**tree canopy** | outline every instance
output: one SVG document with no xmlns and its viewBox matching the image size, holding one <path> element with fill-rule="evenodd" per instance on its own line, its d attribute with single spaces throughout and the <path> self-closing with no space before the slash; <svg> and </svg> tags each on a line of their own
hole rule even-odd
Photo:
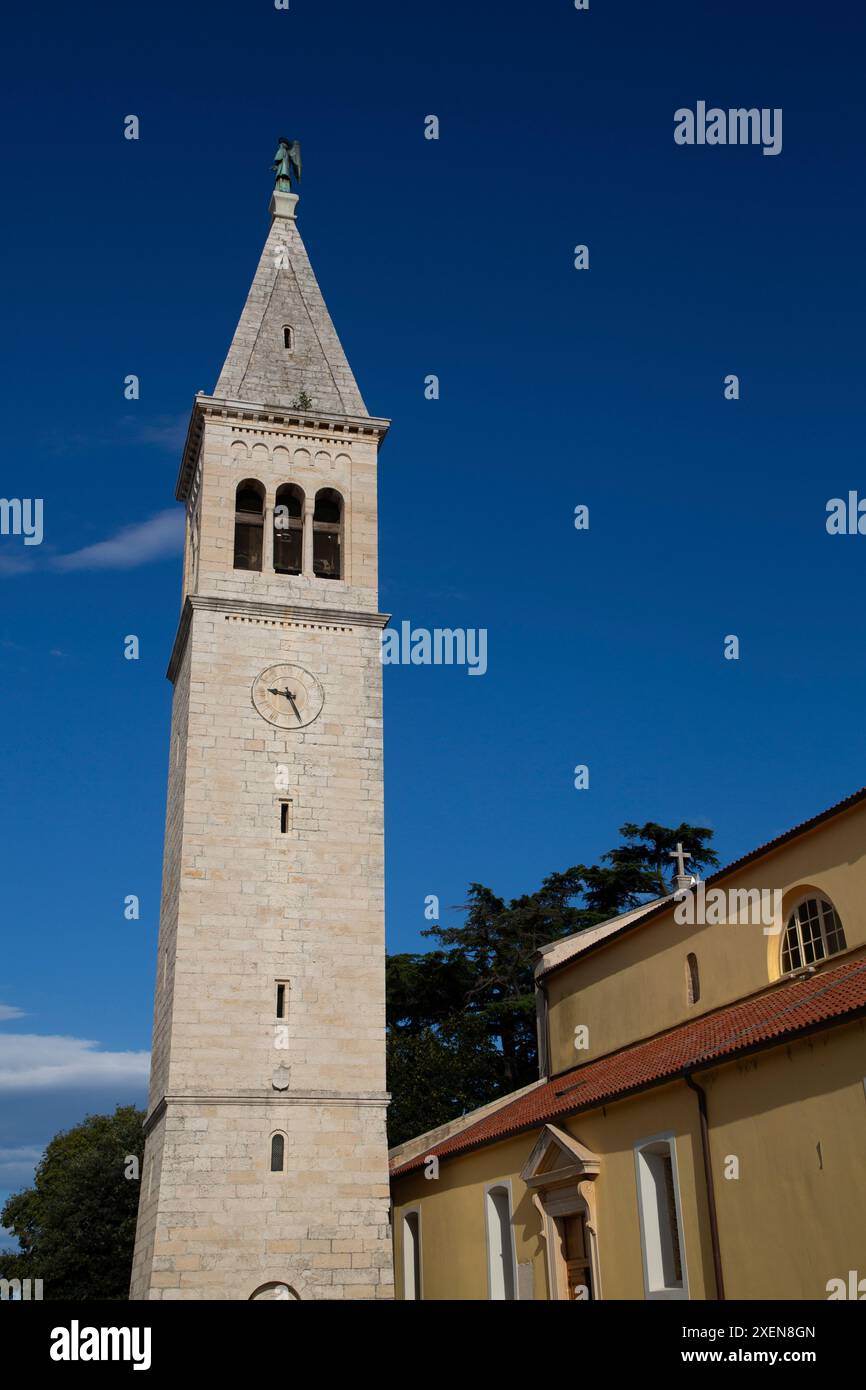
<svg viewBox="0 0 866 1390">
<path fill-rule="evenodd" d="M 132 1106 L 117 1107 L 113 1114 L 88 1116 L 81 1124 L 56 1136 L 47 1147 L 36 1172 L 33 1186 L 9 1198 L 0 1214 L 0 1222 L 17 1237 L 21 1251 L 0 1255 L 0 1278 L 43 1280 L 43 1300 L 124 1300 L 128 1297 L 140 1182 L 125 1174 L 133 1170 L 128 1158 L 137 1158 L 139 1172 L 144 1148 L 144 1112 Z"/>
</svg>

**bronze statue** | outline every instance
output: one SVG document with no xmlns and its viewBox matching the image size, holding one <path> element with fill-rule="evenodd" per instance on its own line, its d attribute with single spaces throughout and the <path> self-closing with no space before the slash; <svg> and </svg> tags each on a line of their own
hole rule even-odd
<svg viewBox="0 0 866 1390">
<path fill-rule="evenodd" d="M 290 141 L 284 137 L 279 137 L 279 142 L 272 166 L 275 176 L 275 189 L 284 192 L 291 192 L 293 171 L 295 179 L 299 184 L 301 176 L 301 163 L 300 142 L 295 140 Z"/>
</svg>

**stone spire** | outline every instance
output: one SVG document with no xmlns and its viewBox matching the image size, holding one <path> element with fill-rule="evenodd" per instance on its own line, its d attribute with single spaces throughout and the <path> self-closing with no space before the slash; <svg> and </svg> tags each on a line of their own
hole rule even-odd
<svg viewBox="0 0 866 1390">
<path fill-rule="evenodd" d="M 368 413 L 329 314 L 294 219 L 299 195 L 280 187 L 280 179 L 269 204 L 272 222 L 259 264 L 214 393 L 218 398 L 291 408 L 304 393 L 312 402 L 310 410 L 333 415 L 364 416 Z"/>
</svg>

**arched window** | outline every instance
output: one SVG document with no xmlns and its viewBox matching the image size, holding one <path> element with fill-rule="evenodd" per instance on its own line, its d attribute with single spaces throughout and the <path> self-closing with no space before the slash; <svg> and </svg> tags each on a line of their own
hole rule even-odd
<svg viewBox="0 0 866 1390">
<path fill-rule="evenodd" d="M 342 572 L 341 560 L 342 542 L 343 500 L 339 493 L 327 487 L 316 494 L 313 528 L 314 533 L 313 548 L 313 563 L 314 573 L 317 577 L 340 580 Z"/>
<path fill-rule="evenodd" d="M 846 949 L 846 942 L 842 925 L 831 903 L 823 897 L 809 897 L 802 900 L 789 916 L 782 944 L 781 959 L 781 972 L 785 973 L 802 968 Z"/>
<path fill-rule="evenodd" d="M 687 1005 L 695 1005 L 700 997 L 700 983 L 697 957 L 695 953 L 689 952 L 686 959 L 686 981 Z"/>
<path fill-rule="evenodd" d="M 284 484 L 277 489 L 274 512 L 274 570 L 278 573 L 296 575 L 302 574 L 303 562 L 303 510 L 304 494 L 300 488 L 292 484 Z"/>
<path fill-rule="evenodd" d="M 264 489 L 258 481 L 248 479 L 241 482 L 236 489 L 234 546 L 234 568 L 261 572 L 264 516 Z"/>
<path fill-rule="evenodd" d="M 280 1172 L 284 1171 L 285 1161 L 285 1139 L 282 1134 L 277 1133 L 272 1136 L 271 1143 L 270 1167 L 271 1172 Z"/>
<path fill-rule="evenodd" d="M 420 1300 L 421 1296 L 420 1231 L 418 1210 L 405 1213 L 403 1220 L 403 1292 L 404 1300 Z"/>
<path fill-rule="evenodd" d="M 283 326 L 283 336 L 284 348 L 288 351 L 294 351 L 294 336 L 293 329 L 289 326 Z"/>
<path fill-rule="evenodd" d="M 489 1281 L 489 1296 L 491 1300 L 515 1300 L 515 1269 L 512 1236 L 509 1189 L 504 1185 L 498 1185 L 488 1189 L 486 1193 L 486 1205 Z"/>
</svg>

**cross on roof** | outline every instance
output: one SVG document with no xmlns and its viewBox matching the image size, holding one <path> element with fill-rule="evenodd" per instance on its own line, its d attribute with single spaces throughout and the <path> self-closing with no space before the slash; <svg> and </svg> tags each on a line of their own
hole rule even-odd
<svg viewBox="0 0 866 1390">
<path fill-rule="evenodd" d="M 675 850 L 668 852 L 668 857 L 676 858 L 677 864 L 678 876 L 682 877 L 685 876 L 685 860 L 692 857 L 690 853 L 684 850 L 680 842 L 678 841 Z"/>
</svg>

